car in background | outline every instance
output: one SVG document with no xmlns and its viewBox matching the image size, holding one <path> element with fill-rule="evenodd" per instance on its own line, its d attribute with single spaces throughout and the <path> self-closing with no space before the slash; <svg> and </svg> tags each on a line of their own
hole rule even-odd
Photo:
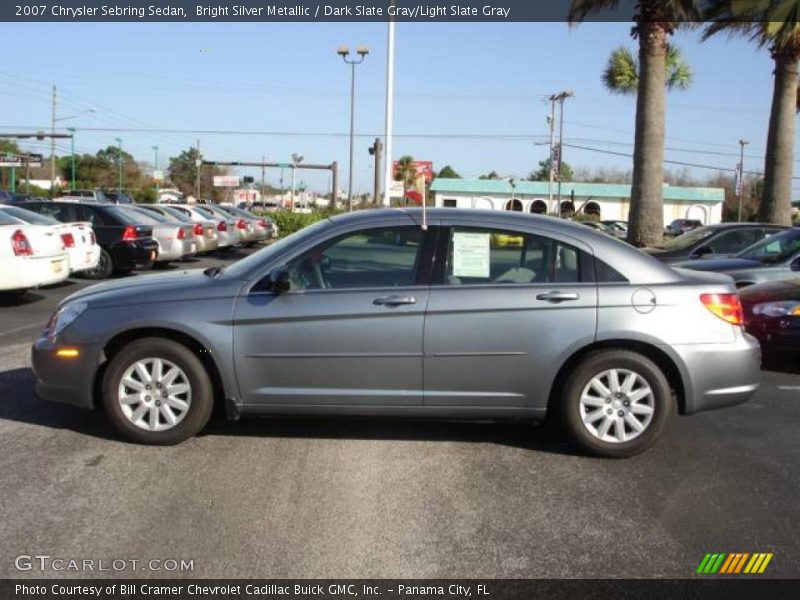
<svg viewBox="0 0 800 600">
<path fill-rule="evenodd" d="M 86 276 L 95 279 L 107 278 L 113 274 L 124 275 L 138 268 L 146 269 L 152 267 L 158 253 L 158 244 L 152 237 L 153 228 L 151 224 L 146 224 L 133 213 L 118 205 L 49 201 L 26 203 L 25 208 L 65 223 L 90 222 L 96 236 L 97 242 L 101 247 L 101 254 L 96 268 L 85 272 Z"/>
<path fill-rule="evenodd" d="M 223 249 L 230 248 L 240 243 L 242 237 L 237 233 L 235 219 L 230 216 L 220 216 L 198 204 L 171 204 L 170 207 L 173 207 L 184 212 L 197 221 L 212 221 L 217 232 L 218 244 L 218 249 Z"/>
<path fill-rule="evenodd" d="M 129 205 L 134 204 L 134 200 L 125 192 L 113 191 L 103 191 L 104 194 L 108 202 L 115 204 L 124 204 Z"/>
<path fill-rule="evenodd" d="M 613 228 L 606 225 L 600 222 L 596 221 L 575 221 L 583 225 L 603 233 L 619 239 L 623 239 L 627 237 L 627 233 Z"/>
<path fill-rule="evenodd" d="M 368 415 L 490 420 L 557 418 L 574 443 L 586 451 L 608 457 L 632 456 L 653 445 L 665 432 L 673 416 L 735 405 L 748 400 L 760 386 L 759 343 L 743 331 L 739 298 L 730 278 L 671 269 L 626 244 L 567 221 L 509 211 L 429 209 L 426 228 L 420 209 L 367 210 L 326 218 L 229 266 L 173 273 L 85 288 L 62 301 L 31 352 L 37 394 L 44 399 L 102 411 L 121 435 L 140 444 L 177 444 L 204 429 L 216 403 L 223 403 L 230 419 L 248 415 Z M 521 246 L 493 246 L 491 240 L 499 235 L 522 239 Z M 70 361 L 58 360 L 61 348 L 75 349 L 80 356 Z"/>
<path fill-rule="evenodd" d="M 643 251 L 663 262 L 669 263 L 701 258 L 712 255 L 719 256 L 732 256 L 767 237 L 788 229 L 787 227 L 768 224 L 743 223 L 719 224 L 701 227 L 674 238 L 668 240 L 658 246 L 643 248 Z"/>
<path fill-rule="evenodd" d="M 206 254 L 212 252 L 218 248 L 219 241 L 215 222 L 189 210 L 182 210 L 177 205 L 163 204 L 139 204 L 139 208 L 171 218 L 184 223 L 191 223 L 193 227 L 198 254 Z"/>
<path fill-rule="evenodd" d="M 665 234 L 671 236 L 679 236 L 689 231 L 703 226 L 702 222 L 698 220 L 682 219 L 674 219 L 665 229 Z"/>
<path fill-rule="evenodd" d="M 95 190 L 69 190 L 62 192 L 59 196 L 55 198 L 55 201 L 68 202 L 106 203 L 109 202 L 105 194 L 102 190 L 97 189 Z"/>
<path fill-rule="evenodd" d="M 0 205 L 0 212 L 17 220 L 21 223 L 51 227 L 60 236 L 69 260 L 69 274 L 84 272 L 96 268 L 100 258 L 101 251 L 90 223 L 62 223 L 55 219 L 26 209 L 18 205 Z"/>
<path fill-rule="evenodd" d="M 0 203 L 5 204 L 12 204 L 24 202 L 30 199 L 31 197 L 26 195 L 3 190 L 0 190 Z"/>
<path fill-rule="evenodd" d="M 166 266 L 171 262 L 191 258 L 197 254 L 197 246 L 195 239 L 194 226 L 191 224 L 179 222 L 171 218 L 149 211 L 142 209 L 140 205 L 120 206 L 125 211 L 135 214 L 135 218 L 153 226 L 152 238 L 158 243 L 158 252 L 154 266 L 162 268 Z"/>
<path fill-rule="evenodd" d="M 600 222 L 608 227 L 617 231 L 623 232 L 625 236 L 627 236 L 628 226 L 628 222 L 623 220 L 602 220 Z"/>
<path fill-rule="evenodd" d="M 758 339 L 765 355 L 790 355 L 800 352 L 800 278 L 764 283 L 750 286 L 740 291 L 747 331 Z"/>
<path fill-rule="evenodd" d="M 0 293 L 22 294 L 29 289 L 63 282 L 69 275 L 69 261 L 60 235 L 50 226 L 23 223 L 0 210 Z"/>
<path fill-rule="evenodd" d="M 273 221 L 265 217 L 260 217 L 240 208 L 231 206 L 219 206 L 219 208 L 235 217 L 247 220 L 248 222 L 252 223 L 255 232 L 251 245 L 277 237 L 277 233 L 275 225 Z"/>
<path fill-rule="evenodd" d="M 739 288 L 763 282 L 791 279 L 799 276 L 800 270 L 800 229 L 790 228 L 766 238 L 729 258 L 710 258 L 674 263 L 674 267 L 690 269 L 697 271 L 724 273 L 732 277 Z"/>
<path fill-rule="evenodd" d="M 241 244 L 245 246 L 250 246 L 257 242 L 257 238 L 259 235 L 258 229 L 254 221 L 234 215 L 215 204 L 204 203 L 197 205 L 204 209 L 227 221 L 229 229 L 232 227 L 238 237 L 238 241 L 234 245 Z"/>
</svg>

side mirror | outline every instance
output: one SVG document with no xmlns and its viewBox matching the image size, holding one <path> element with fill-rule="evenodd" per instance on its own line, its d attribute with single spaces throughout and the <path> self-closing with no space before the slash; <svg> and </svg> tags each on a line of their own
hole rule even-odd
<svg viewBox="0 0 800 600">
<path fill-rule="evenodd" d="M 714 253 L 713 249 L 709 246 L 703 245 L 693 251 L 693 256 L 697 257 L 701 257 L 710 254 Z"/>
<path fill-rule="evenodd" d="M 269 284 L 270 291 L 276 295 L 281 295 L 291 290 L 291 284 L 288 269 L 280 267 L 272 271 L 269 276 L 270 286 Z"/>
</svg>

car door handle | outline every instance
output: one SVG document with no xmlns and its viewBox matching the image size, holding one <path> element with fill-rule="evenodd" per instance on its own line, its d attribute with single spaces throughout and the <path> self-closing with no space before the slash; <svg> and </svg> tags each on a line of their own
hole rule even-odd
<svg viewBox="0 0 800 600">
<path fill-rule="evenodd" d="M 407 296 L 398 296 L 395 295 L 391 296 L 376 298 L 373 302 L 374 305 L 381 306 L 390 306 L 408 305 L 415 304 L 417 300 L 413 297 Z"/>
<path fill-rule="evenodd" d="M 549 292 L 540 294 L 536 296 L 537 300 L 542 300 L 550 302 L 561 302 L 565 301 L 578 300 L 580 296 L 578 293 L 570 292 L 551 291 Z"/>
</svg>

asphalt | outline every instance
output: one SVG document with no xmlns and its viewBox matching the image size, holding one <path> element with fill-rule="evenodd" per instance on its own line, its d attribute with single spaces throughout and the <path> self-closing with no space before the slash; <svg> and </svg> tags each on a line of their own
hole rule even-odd
<svg viewBox="0 0 800 600">
<path fill-rule="evenodd" d="M 217 416 L 203 434 L 174 448 L 151 448 L 121 442 L 99 414 L 41 401 L 34 396 L 28 349 L 58 299 L 88 283 L 81 281 L 32 294 L 22 303 L 5 302 L 0 313 L 0 577 L 362 577 L 422 578 L 447 577 L 691 577 L 706 552 L 774 552 L 765 576 L 798 578 L 800 499 L 800 369 L 784 363 L 764 372 L 762 388 L 753 400 L 738 407 L 675 419 L 666 437 L 650 451 L 628 460 L 600 460 L 579 455 L 550 427 L 512 424 L 346 419 L 261 419 L 228 422 Z M 115 559 L 194 561 L 192 571 L 170 572 L 126 568 L 120 572 L 17 571 L 14 557 L 39 554 L 57 558 L 111 562 Z M 189 264 L 195 268 L 237 257 L 231 256 Z"/>
</svg>

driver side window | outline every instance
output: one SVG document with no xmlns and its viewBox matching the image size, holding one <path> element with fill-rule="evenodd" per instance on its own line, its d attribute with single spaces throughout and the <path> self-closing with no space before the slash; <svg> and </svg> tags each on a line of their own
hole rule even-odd
<svg viewBox="0 0 800 600">
<path fill-rule="evenodd" d="M 416 284 L 418 266 L 423 244 L 423 230 L 417 226 L 407 227 L 370 229 L 348 234 L 316 247 L 291 261 L 287 266 L 292 290 L 380 288 L 412 286 Z"/>
</svg>

